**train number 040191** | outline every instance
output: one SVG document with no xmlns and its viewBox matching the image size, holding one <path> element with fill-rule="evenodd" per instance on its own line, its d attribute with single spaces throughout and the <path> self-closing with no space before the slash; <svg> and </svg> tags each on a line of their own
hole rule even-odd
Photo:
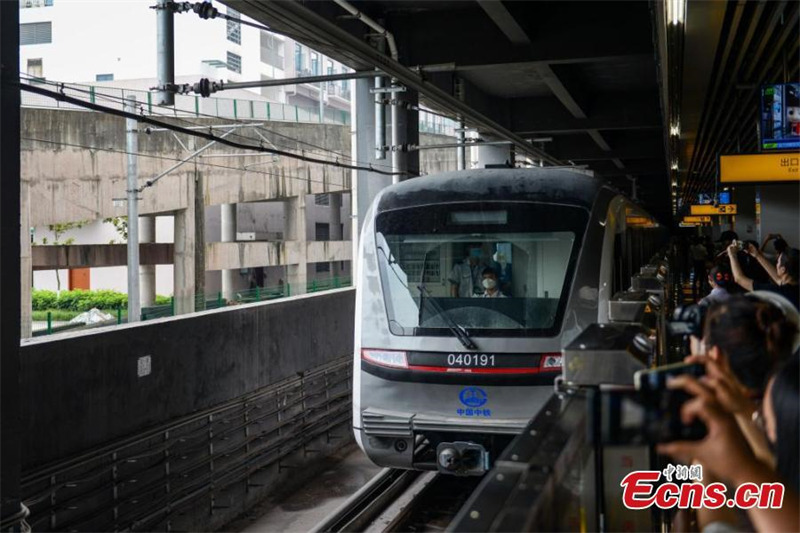
<svg viewBox="0 0 800 533">
<path fill-rule="evenodd" d="M 491 367 L 495 366 L 495 355 L 483 354 L 448 354 L 447 359 L 447 365 L 453 367 Z"/>
</svg>

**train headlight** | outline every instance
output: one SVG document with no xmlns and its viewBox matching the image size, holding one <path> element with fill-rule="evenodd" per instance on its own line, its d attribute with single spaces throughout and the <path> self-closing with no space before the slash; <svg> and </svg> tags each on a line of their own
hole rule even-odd
<svg viewBox="0 0 800 533">
<path fill-rule="evenodd" d="M 563 359 L 563 355 L 560 353 L 554 353 L 552 354 L 543 354 L 541 361 L 541 367 L 542 371 L 550 371 L 561 370 L 562 366 Z"/>
<path fill-rule="evenodd" d="M 362 359 L 375 364 L 387 367 L 396 368 L 408 368 L 406 352 L 402 351 L 375 350 L 367 349 L 362 349 Z"/>
</svg>

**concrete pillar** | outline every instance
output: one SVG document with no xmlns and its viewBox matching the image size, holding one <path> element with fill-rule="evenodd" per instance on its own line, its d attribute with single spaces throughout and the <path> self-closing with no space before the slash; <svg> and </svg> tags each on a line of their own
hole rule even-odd
<svg viewBox="0 0 800 533">
<path fill-rule="evenodd" d="M 237 229 L 237 204 L 224 204 L 220 206 L 221 208 L 220 216 L 221 238 L 221 242 L 235 242 Z M 236 287 L 237 271 L 230 269 L 221 271 L 221 288 L 223 297 L 229 299 L 233 297 Z"/>
<path fill-rule="evenodd" d="M 355 88 L 351 102 L 351 148 L 352 158 L 360 162 L 362 166 L 367 164 L 386 165 L 386 161 L 379 161 L 375 159 L 375 115 L 374 96 L 369 92 L 374 80 L 366 79 L 357 79 L 352 82 Z M 354 260 L 352 270 L 353 280 L 357 279 L 358 266 L 357 261 L 360 238 L 360 231 L 363 224 L 363 219 L 373 199 L 379 191 L 392 183 L 392 177 L 362 170 L 353 170 L 352 175 L 352 190 L 351 199 L 353 256 Z"/>
<path fill-rule="evenodd" d="M 194 201 L 195 191 L 193 174 L 189 174 L 186 178 L 187 182 L 187 208 L 175 212 L 174 221 L 174 266 L 173 270 L 174 284 L 174 302 L 175 314 L 181 314 L 194 312 L 195 281 L 195 270 L 196 234 Z"/>
<path fill-rule="evenodd" d="M 205 175 L 200 171 L 195 169 L 194 190 L 194 204 L 195 208 L 194 213 L 195 247 L 194 252 L 195 266 L 194 270 L 195 276 L 194 282 L 195 286 L 195 310 L 205 310 L 205 297 L 206 293 L 205 286 L 205 224 L 204 183 Z M 197 302 L 201 304 L 198 308 Z"/>
<path fill-rule="evenodd" d="M 391 112 L 392 167 L 395 172 L 406 172 L 407 174 L 393 177 L 393 183 L 397 183 L 406 179 L 419 175 L 419 151 L 408 152 L 407 148 L 409 144 L 419 145 L 419 112 L 410 108 L 418 106 L 419 101 L 418 92 L 410 90 L 403 92 L 393 93 L 391 101 Z"/>
<path fill-rule="evenodd" d="M 156 269 L 155 265 L 140 265 L 139 270 L 140 300 L 141 307 L 149 307 L 154 305 L 156 293 Z M 156 243 L 156 216 L 139 216 L 139 243 Z"/>
<path fill-rule="evenodd" d="M 330 218 L 329 217 L 330 236 L 330 241 L 340 241 L 343 239 L 343 235 L 341 219 L 341 214 L 342 200 L 341 193 L 329 193 L 329 200 Z M 340 261 L 334 261 L 332 264 L 331 272 L 334 277 L 337 277 L 341 275 Z"/>
<path fill-rule="evenodd" d="M 306 198 L 304 194 L 288 199 L 285 204 L 286 222 L 286 240 L 290 242 L 290 246 L 297 246 L 297 263 L 288 265 L 287 270 L 288 281 L 292 295 L 305 294 L 307 287 L 307 235 L 306 212 L 305 208 Z"/>
<path fill-rule="evenodd" d="M 478 168 L 486 168 L 487 165 L 503 165 L 509 162 L 513 167 L 514 161 L 514 156 L 511 144 L 501 144 L 497 145 L 488 145 L 478 146 Z M 480 137 L 485 142 L 492 142 L 501 140 L 497 138 L 486 134 L 481 134 Z"/>
<path fill-rule="evenodd" d="M 20 249 L 20 318 L 21 322 L 20 333 L 21 338 L 30 338 L 32 334 L 32 255 L 30 225 L 30 209 L 29 186 L 27 181 L 20 181 L 20 225 L 19 229 Z"/>
</svg>

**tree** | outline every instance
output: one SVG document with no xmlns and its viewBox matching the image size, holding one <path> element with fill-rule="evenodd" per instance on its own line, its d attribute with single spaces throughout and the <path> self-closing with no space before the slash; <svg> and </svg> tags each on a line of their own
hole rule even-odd
<svg viewBox="0 0 800 533">
<path fill-rule="evenodd" d="M 75 222 L 60 223 L 48 225 L 48 229 L 53 233 L 53 240 L 52 245 L 70 245 L 74 243 L 75 239 L 74 237 L 69 237 L 63 242 L 61 242 L 61 237 L 67 232 L 74 229 L 80 229 L 90 222 L 89 220 L 83 220 Z M 57 268 L 56 270 L 57 289 L 60 293 L 61 285 L 59 271 Z M 46 237 L 42 239 L 42 244 L 47 245 L 48 242 Z"/>
<path fill-rule="evenodd" d="M 104 219 L 103 222 L 112 224 L 117 232 L 123 240 L 125 242 L 127 242 L 128 236 L 128 226 L 127 217 L 121 216 L 116 217 L 112 217 Z M 111 240 L 109 244 L 115 244 L 115 240 Z"/>
</svg>

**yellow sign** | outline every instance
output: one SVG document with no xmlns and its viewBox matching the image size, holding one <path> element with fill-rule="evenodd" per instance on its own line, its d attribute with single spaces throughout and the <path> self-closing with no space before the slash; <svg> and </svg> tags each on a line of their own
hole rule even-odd
<svg viewBox="0 0 800 533">
<path fill-rule="evenodd" d="M 652 221 L 650 218 L 643 216 L 630 216 L 630 215 L 626 217 L 626 223 L 629 225 L 643 225 L 648 224 Z"/>
<path fill-rule="evenodd" d="M 715 206 L 711 204 L 702 204 L 698 205 L 696 204 L 690 206 L 690 215 L 737 215 L 737 204 L 722 204 Z"/>
<path fill-rule="evenodd" d="M 720 183 L 757 182 L 777 182 L 800 181 L 800 153 L 793 153 L 756 154 L 748 155 L 725 155 L 720 157 Z"/>
<path fill-rule="evenodd" d="M 711 223 L 711 216 L 683 216 L 683 223 Z"/>
</svg>

